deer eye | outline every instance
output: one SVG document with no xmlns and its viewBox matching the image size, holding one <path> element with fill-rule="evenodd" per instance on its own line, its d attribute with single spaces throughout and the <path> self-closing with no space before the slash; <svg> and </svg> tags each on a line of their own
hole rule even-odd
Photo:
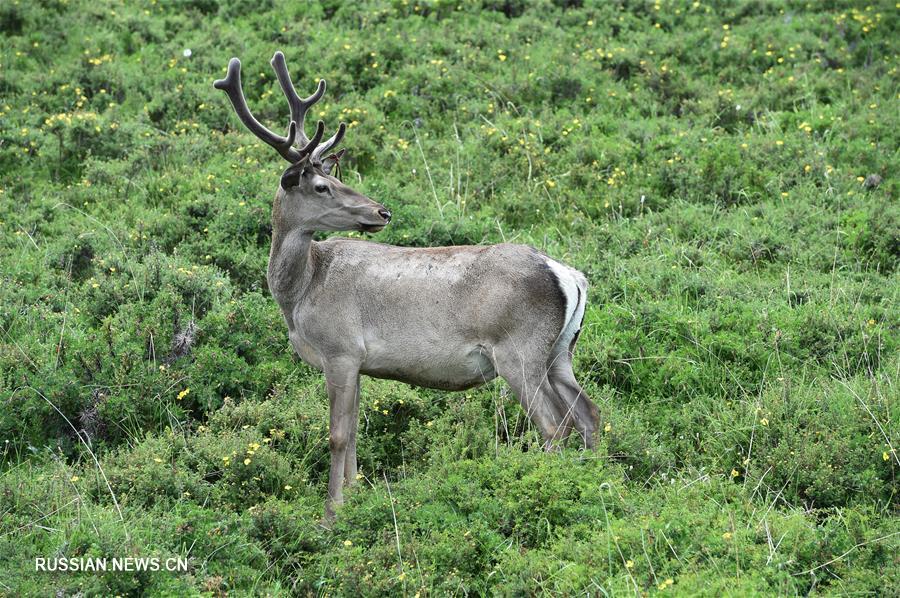
<svg viewBox="0 0 900 598">
<path fill-rule="evenodd" d="M 328 188 L 326 185 L 322 184 L 319 184 L 315 185 L 314 190 L 318 193 L 323 193 L 327 192 Z"/>
</svg>

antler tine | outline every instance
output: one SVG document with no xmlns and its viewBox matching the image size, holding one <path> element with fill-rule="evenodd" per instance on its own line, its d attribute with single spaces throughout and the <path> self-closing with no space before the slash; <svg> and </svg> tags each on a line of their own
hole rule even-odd
<svg viewBox="0 0 900 598">
<path fill-rule="evenodd" d="M 300 154 L 306 155 L 312 153 L 323 137 L 325 126 L 323 120 L 318 120 L 316 130 L 312 139 L 307 142 L 300 150 Z"/>
<path fill-rule="evenodd" d="M 277 150 L 288 162 L 295 163 L 301 160 L 305 155 L 293 147 L 299 128 L 296 121 L 292 120 L 289 126 L 287 137 L 283 137 L 272 132 L 258 121 L 251 113 L 242 90 L 240 70 L 241 64 L 239 58 L 233 58 L 229 61 L 226 78 L 214 81 L 214 87 L 226 92 L 236 113 L 244 125 L 255 135 L 260 139 Z"/>
<path fill-rule="evenodd" d="M 337 132 L 329 139 L 314 149 L 310 160 L 314 162 L 320 161 L 321 156 L 335 147 L 342 139 L 346 131 L 346 124 L 341 121 Z"/>
<path fill-rule="evenodd" d="M 292 82 L 286 63 L 284 55 L 281 51 L 276 51 L 272 59 L 271 63 L 281 87 L 287 99 L 290 106 L 292 120 L 298 123 L 299 133 L 299 145 L 310 148 L 310 139 L 305 136 L 305 116 L 309 108 L 321 99 L 326 89 L 326 80 L 320 80 L 316 90 L 312 95 L 304 99 L 300 98 Z"/>
</svg>

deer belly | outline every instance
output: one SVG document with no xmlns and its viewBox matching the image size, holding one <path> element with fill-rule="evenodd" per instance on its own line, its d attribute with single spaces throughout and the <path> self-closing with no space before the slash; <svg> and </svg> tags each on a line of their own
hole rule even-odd
<svg viewBox="0 0 900 598">
<path fill-rule="evenodd" d="M 480 385 L 493 379 L 497 375 L 493 365 L 482 347 L 454 347 L 420 346 L 413 352 L 404 351 L 405 355 L 377 346 L 372 347 L 367 344 L 367 358 L 361 369 L 361 373 L 378 378 L 392 379 L 419 386 L 447 390 L 461 390 Z"/>
</svg>

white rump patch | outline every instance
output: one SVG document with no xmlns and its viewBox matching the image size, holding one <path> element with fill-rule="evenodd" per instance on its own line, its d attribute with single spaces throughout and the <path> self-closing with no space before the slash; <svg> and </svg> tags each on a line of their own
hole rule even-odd
<svg viewBox="0 0 900 598">
<path fill-rule="evenodd" d="M 562 351 L 567 351 L 575 335 L 578 331 L 583 317 L 586 302 L 587 282 L 585 277 L 578 271 L 547 257 L 547 263 L 556 276 L 558 280 L 566 300 L 566 307 L 564 325 L 554 345 L 553 357 Z"/>
</svg>

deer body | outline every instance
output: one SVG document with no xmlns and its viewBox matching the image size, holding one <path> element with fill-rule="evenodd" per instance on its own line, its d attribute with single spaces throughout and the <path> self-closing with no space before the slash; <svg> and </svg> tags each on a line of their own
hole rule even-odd
<svg viewBox="0 0 900 598">
<path fill-rule="evenodd" d="M 543 340 L 549 351 L 574 313 L 569 309 L 548 259 L 529 247 L 519 245 L 431 248 L 405 248 L 358 240 L 334 239 L 323 242 L 308 241 L 305 255 L 291 252 L 286 256 L 272 256 L 270 264 L 283 260 L 294 265 L 287 276 L 300 277 L 299 285 L 284 284 L 286 277 L 270 267 L 269 286 L 284 313 L 293 347 L 306 362 L 321 370 L 329 358 L 338 355 L 356 360 L 361 374 L 447 390 L 459 390 L 476 386 L 497 377 L 492 352 L 525 332 Z M 561 339 L 563 350 L 572 339 Z"/>
<path fill-rule="evenodd" d="M 585 309 L 587 284 L 583 275 L 527 246 L 510 244 L 429 248 L 411 248 L 340 238 L 314 242 L 313 232 L 351 230 L 376 232 L 389 223 L 391 214 L 380 204 L 350 188 L 330 174 L 343 152 L 325 156 L 344 134 L 343 123 L 334 137 L 320 144 L 325 125 L 320 121 L 311 141 L 302 130 L 305 111 L 324 94 L 324 81 L 312 97 L 302 100 L 296 96 L 280 51 L 271 62 L 291 106 L 292 120 L 287 137 L 278 137 L 251 116 L 240 88 L 240 62 L 232 58 L 227 77 L 215 85 L 226 91 L 243 123 L 291 162 L 276 194 L 272 214 L 273 236 L 267 275 L 268 287 L 283 312 L 293 349 L 305 361 L 325 374 L 330 406 L 329 439 L 331 458 L 326 518 L 334 517 L 334 505 L 342 503 L 342 485 L 355 482 L 360 374 L 397 380 L 421 386 L 450 390 L 468 389 L 500 376 L 508 382 L 528 416 L 536 423 L 548 448 L 557 446 L 576 430 L 584 446 L 592 449 L 599 419 L 598 410 L 578 384 L 572 370 L 572 355 Z"/>
</svg>

